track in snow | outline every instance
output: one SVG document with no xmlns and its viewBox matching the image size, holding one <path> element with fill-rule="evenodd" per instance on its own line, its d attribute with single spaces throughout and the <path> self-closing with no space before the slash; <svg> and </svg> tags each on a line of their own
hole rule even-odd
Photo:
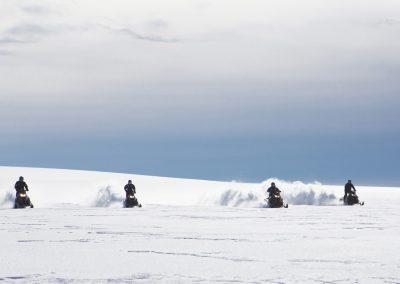
<svg viewBox="0 0 400 284">
<path fill-rule="evenodd" d="M 400 282 L 400 241 L 400 211 L 394 205 L 384 208 L 323 206 L 294 206 L 288 209 L 252 209 L 217 207 L 213 208 L 173 206 L 149 206 L 141 209 L 65 208 L 22 210 L 0 210 L 0 240 L 2 244 L 0 264 L 0 279 L 27 282 L 62 282 L 66 281 L 99 282 L 109 281 L 147 283 L 158 281 L 174 283 L 180 282 L 294 283 L 355 283 Z"/>
</svg>

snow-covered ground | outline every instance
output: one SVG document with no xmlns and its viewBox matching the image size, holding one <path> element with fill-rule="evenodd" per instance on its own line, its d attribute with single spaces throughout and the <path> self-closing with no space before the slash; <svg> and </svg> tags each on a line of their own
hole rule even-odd
<svg viewBox="0 0 400 284">
<path fill-rule="evenodd" d="M 339 201 L 344 187 L 315 184 L 292 183 L 276 180 L 290 206 L 288 209 L 262 209 L 265 187 L 271 180 L 256 184 L 191 180 L 109 173 L 43 169 L 0 167 L 0 280 L 14 282 L 128 282 L 147 283 L 156 282 L 177 283 L 195 282 L 295 283 L 400 283 L 400 188 L 359 187 L 358 192 L 366 206 L 341 207 Z M 13 184 L 20 175 L 24 176 L 31 189 L 29 193 L 36 209 L 12 210 Z M 122 186 L 131 178 L 137 187 L 139 201 L 143 204 L 143 208 L 121 209 L 123 194 Z"/>
</svg>

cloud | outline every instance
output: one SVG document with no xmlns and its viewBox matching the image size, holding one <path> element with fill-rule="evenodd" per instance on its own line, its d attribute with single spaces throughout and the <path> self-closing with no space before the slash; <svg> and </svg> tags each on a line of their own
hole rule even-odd
<svg viewBox="0 0 400 284">
<path fill-rule="evenodd" d="M 128 27 L 120 27 L 114 24 L 108 24 L 98 23 L 97 26 L 104 29 L 121 34 L 125 34 L 134 39 L 152 42 L 169 43 L 176 43 L 184 40 L 179 38 L 173 37 L 168 37 L 156 34 L 148 33 L 141 33 L 132 28 Z M 156 21 L 152 22 L 148 22 L 146 26 L 151 26 L 151 28 L 158 28 L 158 29 L 167 27 L 168 23 L 165 21 Z"/>
<path fill-rule="evenodd" d="M 9 56 L 14 54 L 10 51 L 6 50 L 0 50 L 0 56 Z"/>
<path fill-rule="evenodd" d="M 16 24 L 10 27 L 3 32 L 3 38 L 0 32 L 0 44 L 16 44 L 33 43 L 37 43 L 46 36 L 55 35 L 63 33 L 82 31 L 86 31 L 91 28 L 86 25 L 77 26 L 72 25 L 59 23 L 39 24 L 32 22 L 25 22 Z"/>
<path fill-rule="evenodd" d="M 56 33 L 61 29 L 58 27 L 50 26 L 46 27 L 33 23 L 19 23 L 12 26 L 5 30 L 3 37 L 0 37 L 0 45 L 3 44 L 19 44 L 34 43 L 38 41 L 42 37 L 51 34 Z"/>
<path fill-rule="evenodd" d="M 377 22 L 377 24 L 382 25 L 396 26 L 400 25 L 400 19 L 386 18 L 383 19 Z"/>
<path fill-rule="evenodd" d="M 13 26 L 8 29 L 7 28 L 7 33 L 17 35 L 23 35 L 21 36 L 30 35 L 41 35 L 48 34 L 52 32 L 53 31 L 49 29 L 37 24 L 27 23 L 21 23 L 23 24 L 18 24 Z"/>
<path fill-rule="evenodd" d="M 2 37 L 4 38 L 0 38 L 0 45 L 3 44 L 14 44 L 27 43 L 24 41 L 16 38 L 10 37 Z"/>
<path fill-rule="evenodd" d="M 148 21 L 147 24 L 148 27 L 156 29 L 164 29 L 168 27 L 169 25 L 170 24 L 166 21 L 161 19 L 157 19 L 157 20 Z"/>
<path fill-rule="evenodd" d="M 164 37 L 159 35 L 149 35 L 141 34 L 129 28 L 123 28 L 118 30 L 120 31 L 120 32 L 128 35 L 135 39 L 148 41 L 155 42 L 170 43 L 174 43 L 182 41 L 181 39 L 175 38 Z"/>
<path fill-rule="evenodd" d="M 35 5 L 34 4 L 30 5 L 22 6 L 21 9 L 24 12 L 30 14 L 32 14 L 40 16 L 45 15 L 50 13 L 50 10 L 46 7 L 38 5 Z"/>
<path fill-rule="evenodd" d="M 150 32 L 139 32 L 132 28 L 124 27 L 119 27 L 111 25 L 107 25 L 100 23 L 93 23 L 77 25 L 58 24 L 54 24 L 41 25 L 41 24 L 25 22 L 16 24 L 5 31 L 5 36 L 0 39 L 0 44 L 23 43 L 30 43 L 35 41 L 39 38 L 47 35 L 65 32 L 84 31 L 93 31 L 99 27 L 103 29 L 110 30 L 119 34 L 124 34 L 129 36 L 134 39 L 152 42 L 169 43 L 175 43 L 183 41 L 183 39 L 174 37 L 168 37 L 157 34 L 153 34 Z M 165 29 L 168 25 L 167 21 L 159 20 L 147 22 L 147 26 L 154 30 L 158 30 Z"/>
</svg>

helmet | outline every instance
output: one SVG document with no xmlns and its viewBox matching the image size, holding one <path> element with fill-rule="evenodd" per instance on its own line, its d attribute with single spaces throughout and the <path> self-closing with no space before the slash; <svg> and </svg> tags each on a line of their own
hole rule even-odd
<svg viewBox="0 0 400 284">
<path fill-rule="evenodd" d="M 271 186 L 275 186 L 275 182 L 273 182 L 272 181 Z"/>
<path fill-rule="evenodd" d="M 131 182 L 132 184 L 132 180 L 128 180 L 129 185 Z"/>
<path fill-rule="evenodd" d="M 23 175 L 22 177 L 21 175 L 19 178 L 19 181 L 23 181 L 24 179 Z"/>
</svg>

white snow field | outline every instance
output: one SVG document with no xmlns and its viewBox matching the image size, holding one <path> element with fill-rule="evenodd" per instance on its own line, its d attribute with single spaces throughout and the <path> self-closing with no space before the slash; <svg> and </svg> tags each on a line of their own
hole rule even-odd
<svg viewBox="0 0 400 284">
<path fill-rule="evenodd" d="M 339 201 L 344 187 L 318 184 L 291 183 L 274 179 L 283 192 L 289 208 L 271 209 L 263 207 L 264 192 L 271 179 L 257 185 L 235 182 L 218 182 L 109 173 L 47 169 L 0 167 L 0 280 L 4 282 L 55 283 L 119 282 L 134 283 L 373 283 L 400 283 L 400 188 L 357 187 L 360 199 L 365 201 L 365 206 L 342 206 Z M 29 193 L 35 209 L 11 209 L 14 196 L 13 186 L 20 174 L 24 176 L 31 189 Z M 128 179 L 133 179 L 143 208 L 122 209 L 123 187 Z"/>
</svg>

